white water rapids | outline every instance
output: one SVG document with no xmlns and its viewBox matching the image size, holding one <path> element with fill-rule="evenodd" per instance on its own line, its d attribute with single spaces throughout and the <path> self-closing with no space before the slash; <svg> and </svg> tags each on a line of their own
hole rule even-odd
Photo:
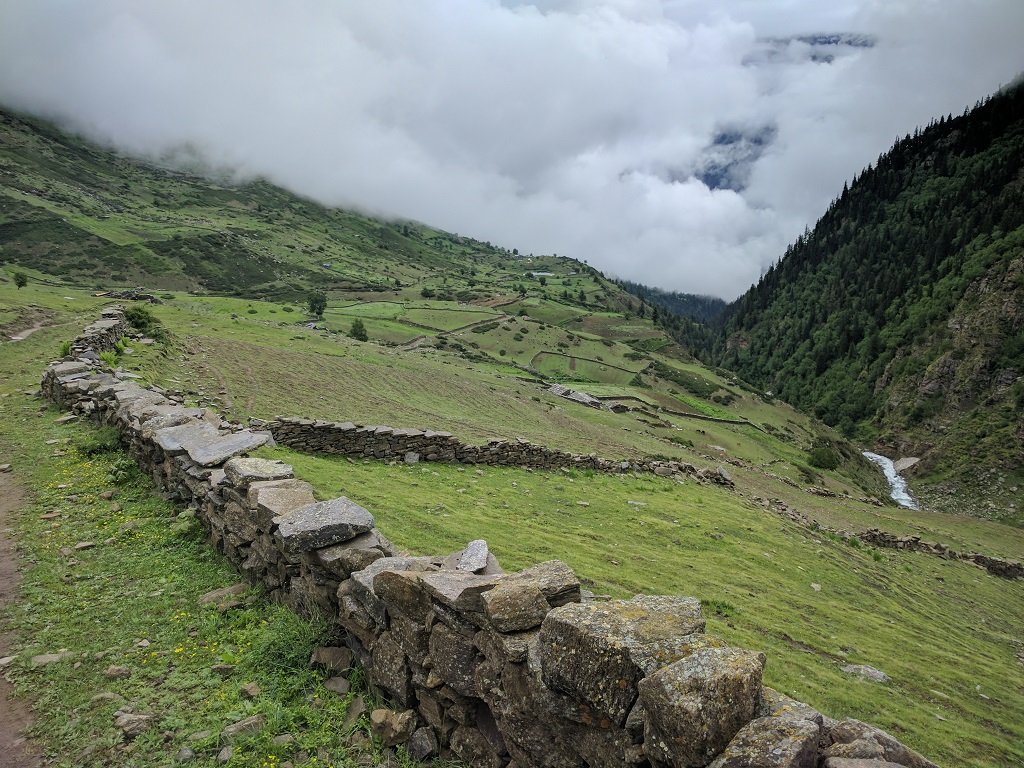
<svg viewBox="0 0 1024 768">
<path fill-rule="evenodd" d="M 889 483 L 891 490 L 890 497 L 900 505 L 915 510 L 919 508 L 917 503 L 910 493 L 905 479 L 896 471 L 893 461 L 886 457 L 869 451 L 863 451 L 862 455 L 880 467 Z"/>
</svg>

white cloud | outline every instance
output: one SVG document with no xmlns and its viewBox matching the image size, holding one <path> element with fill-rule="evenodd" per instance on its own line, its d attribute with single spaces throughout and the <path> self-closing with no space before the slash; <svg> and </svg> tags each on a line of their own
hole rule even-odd
<svg viewBox="0 0 1024 768">
<path fill-rule="evenodd" d="M 1017 33 L 1024 28 L 1024 4 L 1016 0 L 847 0 L 825 4 L 811 0 L 705 2 L 701 0 L 551 0 L 536 3 L 487 0 L 377 0 L 373 3 L 249 0 L 148 0 L 8 0 L 0 10 L 0 103 L 60 119 L 93 137 L 139 154 L 161 154 L 188 143 L 214 162 L 270 179 L 318 200 L 416 219 L 511 247 L 576 256 L 614 274 L 674 289 L 735 297 L 827 206 L 846 180 L 899 136 L 942 112 L 957 112 L 1013 78 L 1021 66 Z M 875 36 L 875 47 L 831 46 L 832 63 L 814 63 L 807 42 L 765 44 L 764 40 L 812 32 L 858 32 Z M 744 189 L 709 189 L 718 162 L 746 157 Z M 710 145 L 719 131 L 763 131 L 771 143 Z"/>
</svg>

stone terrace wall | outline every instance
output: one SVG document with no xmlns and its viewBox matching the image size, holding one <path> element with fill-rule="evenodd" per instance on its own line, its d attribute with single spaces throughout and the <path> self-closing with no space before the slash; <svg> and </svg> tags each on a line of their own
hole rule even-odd
<svg viewBox="0 0 1024 768">
<path fill-rule="evenodd" d="M 373 713 L 371 723 L 388 744 L 404 743 L 415 758 L 455 754 L 472 766 L 573 768 L 625 766 L 739 768 L 744 765 L 771 768 L 924 768 L 934 765 L 881 731 L 855 720 L 835 721 L 760 684 L 766 657 L 707 636 L 698 600 L 685 597 L 637 596 L 629 600 L 601 600 L 583 591 L 571 568 L 556 560 L 505 574 L 482 540 L 448 556 L 403 556 L 375 527 L 371 513 L 345 498 L 316 501 L 311 487 L 281 463 L 243 456 L 270 437 L 223 421 L 208 411 L 187 408 L 164 393 L 102 371 L 84 355 L 51 364 L 41 381 L 44 395 L 64 408 L 119 431 L 128 452 L 159 486 L 195 509 L 211 540 L 252 582 L 300 612 L 323 614 L 333 622 L 342 646 L 322 650 L 334 668 L 345 668 L 356 658 L 370 679 L 403 713 Z"/>
<path fill-rule="evenodd" d="M 609 460 L 592 454 L 584 455 L 565 452 L 519 439 L 513 441 L 494 439 L 483 445 L 468 444 L 447 432 L 377 426 L 358 425 L 352 422 L 331 422 L 302 418 L 279 417 L 269 422 L 254 420 L 255 424 L 270 431 L 279 444 L 304 452 L 325 453 L 355 457 L 403 460 L 411 463 L 420 461 L 509 466 L 537 469 L 579 468 L 614 473 L 644 471 L 664 476 L 680 475 L 711 483 L 732 487 L 734 482 L 724 469 L 702 470 L 685 462 L 644 458 L 627 460 Z"/>
</svg>

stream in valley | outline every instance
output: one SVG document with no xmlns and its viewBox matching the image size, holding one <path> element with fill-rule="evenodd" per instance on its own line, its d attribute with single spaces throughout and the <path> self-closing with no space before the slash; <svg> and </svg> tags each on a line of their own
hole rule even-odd
<svg viewBox="0 0 1024 768">
<path fill-rule="evenodd" d="M 913 509 L 919 509 L 917 502 L 910 493 L 906 480 L 896 470 L 893 461 L 884 456 L 863 450 L 862 455 L 877 465 L 881 468 L 890 486 L 891 492 L 889 496 L 901 506 Z"/>
</svg>

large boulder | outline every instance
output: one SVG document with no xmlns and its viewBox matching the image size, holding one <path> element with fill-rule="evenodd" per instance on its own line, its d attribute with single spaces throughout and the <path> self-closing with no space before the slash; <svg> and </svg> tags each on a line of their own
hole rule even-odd
<svg viewBox="0 0 1024 768">
<path fill-rule="evenodd" d="M 653 673 L 639 683 L 639 699 L 647 713 L 644 747 L 652 761 L 681 768 L 699 768 L 706 765 L 727 746 L 741 728 L 752 720 L 758 702 L 765 658 L 762 654 L 730 648 L 707 648 L 700 650 Z"/>
<path fill-rule="evenodd" d="M 646 675 L 691 653 L 699 640 L 693 636 L 703 631 L 705 624 L 698 601 L 692 598 L 649 596 L 641 596 L 628 600 L 568 604 L 552 610 L 545 617 L 540 631 L 539 650 L 543 681 L 549 687 L 587 704 L 599 715 L 598 722 L 605 719 L 621 727 L 637 697 L 637 683 Z"/>
</svg>

